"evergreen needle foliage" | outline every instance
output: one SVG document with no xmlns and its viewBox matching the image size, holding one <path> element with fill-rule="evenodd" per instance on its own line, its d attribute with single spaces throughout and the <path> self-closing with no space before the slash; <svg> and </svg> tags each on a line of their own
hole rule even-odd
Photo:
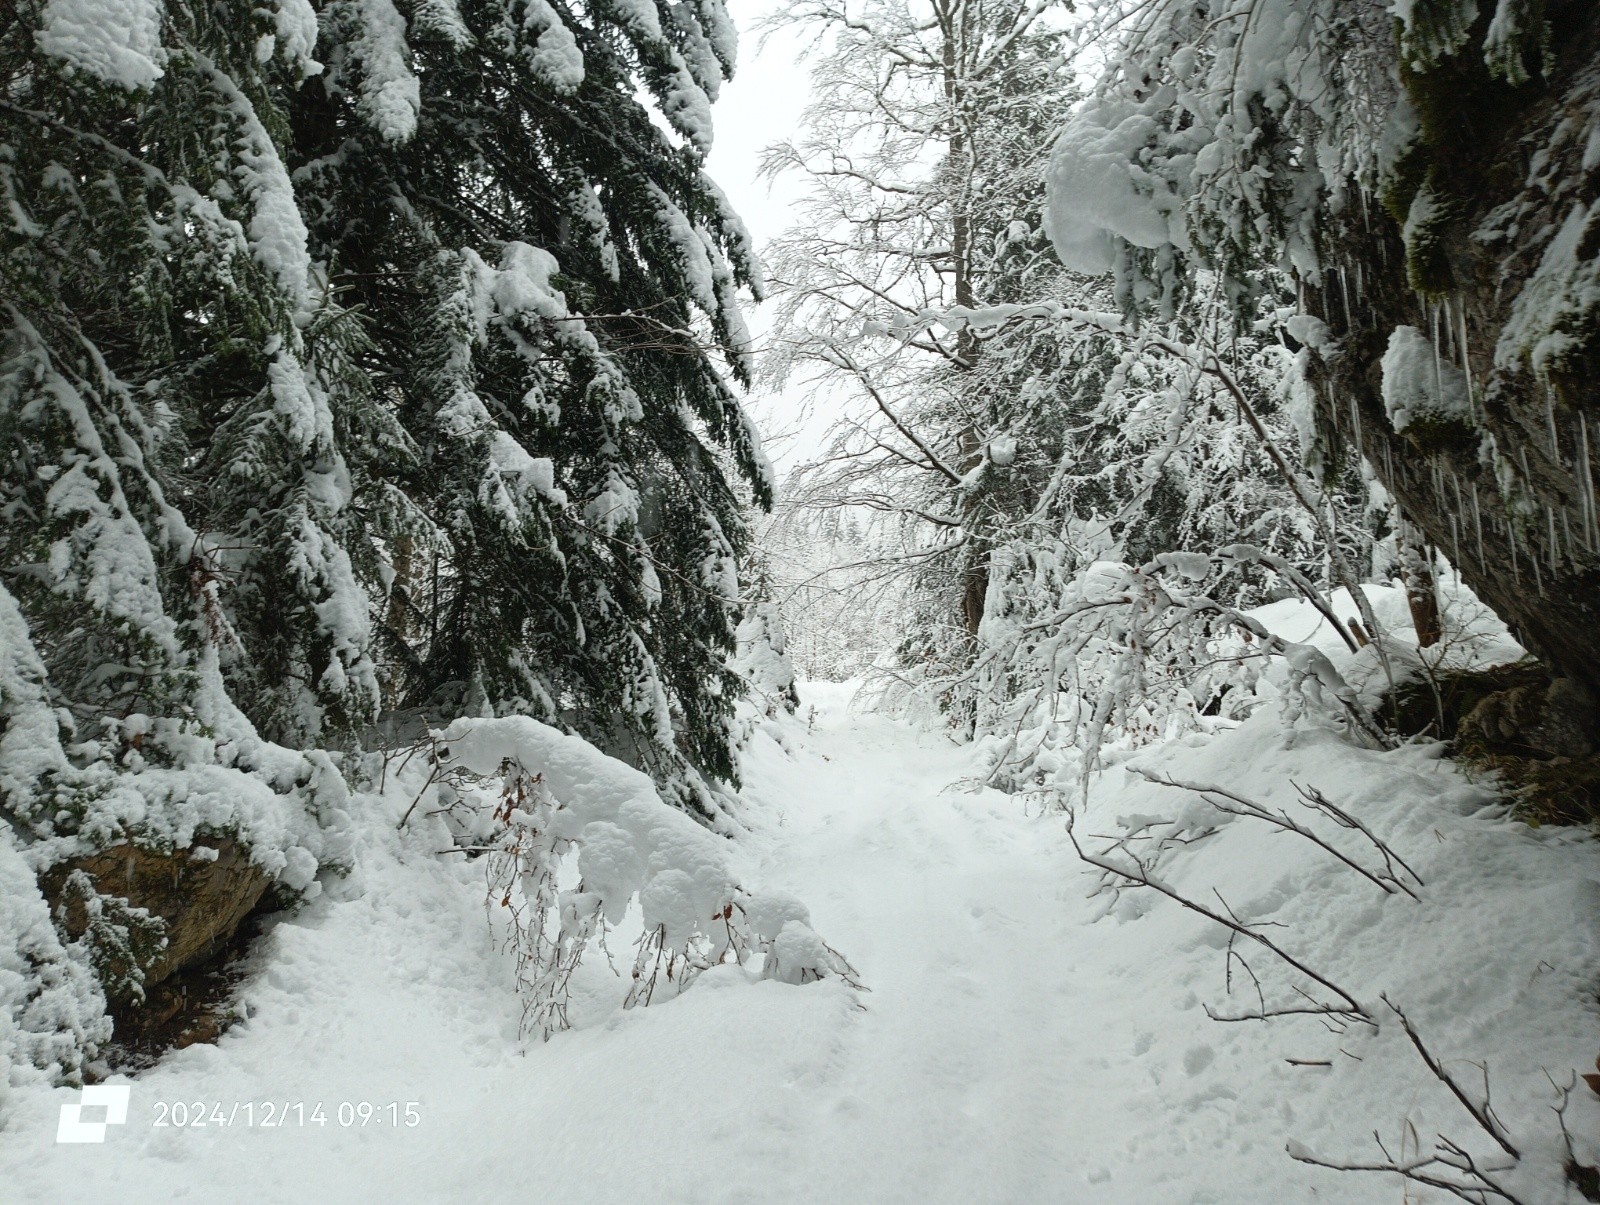
<svg viewBox="0 0 1600 1205">
<path fill-rule="evenodd" d="M 114 950 L 49 940 L 44 900 L 10 880 L 128 840 L 170 853 L 205 833 L 234 836 L 286 894 L 313 890 L 317 868 L 345 858 L 348 753 L 464 717 L 528 714 L 582 736 L 649 772 L 673 802 L 711 824 L 735 775 L 733 713 L 743 504 L 772 500 L 764 459 L 734 390 L 750 373 L 736 290 L 762 288 L 747 234 L 701 166 L 710 145 L 709 104 L 735 61 L 735 33 L 720 1 L 237 0 L 20 0 L 0 13 L 0 861 L 23 918 L 0 933 L 0 966 L 48 967 L 0 1002 L 42 1018 L 36 1065 L 69 1074 L 104 1035 L 87 961 L 116 963 L 122 996 L 140 980 L 132 927 Z"/>
</svg>

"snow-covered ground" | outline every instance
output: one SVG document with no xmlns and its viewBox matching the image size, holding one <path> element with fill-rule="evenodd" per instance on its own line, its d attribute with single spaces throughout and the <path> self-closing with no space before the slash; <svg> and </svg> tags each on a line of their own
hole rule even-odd
<svg viewBox="0 0 1600 1205">
<path fill-rule="evenodd" d="M 1295 810 L 1290 780 L 1315 785 L 1360 817 L 1419 873 L 1418 899 L 1386 894 L 1304 839 L 1212 812 L 1193 795 L 1109 769 L 1078 826 L 1080 838 L 1159 818 L 1219 831 L 1169 854 L 1162 876 L 1190 898 L 1284 925 L 1266 932 L 1384 1020 L 1333 1033 L 1316 1018 L 1221 1024 L 1202 1008 L 1248 1010 L 1258 999 L 1236 962 L 1229 996 L 1225 930 L 1153 893 L 1096 894 L 1096 875 L 1075 857 L 1060 816 L 1029 813 L 1021 798 L 973 788 L 974 750 L 851 707 L 851 686 L 810 684 L 797 720 L 765 725 L 753 738 L 746 778 L 753 832 L 733 848 L 741 873 L 796 893 L 810 906 L 818 931 L 850 958 L 870 992 L 858 995 L 837 979 L 793 987 L 729 965 L 708 972 L 683 996 L 624 1013 L 603 961 L 580 976 L 573 1031 L 520 1046 L 509 968 L 486 934 L 479 874 L 394 838 L 368 842 L 354 874 L 261 941 L 244 995 L 251 1014 L 213 1046 L 188 1047 L 132 1081 L 130 1114 L 100 1145 L 56 1145 L 57 1115 L 75 1091 L 19 1093 L 0 1139 L 0 1201 L 670 1202 L 1399 1202 L 1397 1179 L 1320 1171 L 1286 1156 L 1290 1140 L 1330 1157 L 1373 1158 L 1375 1128 L 1398 1156 L 1442 1131 L 1482 1155 L 1493 1147 L 1412 1050 L 1378 993 L 1406 1009 L 1432 1050 L 1476 1090 L 1486 1063 L 1498 1113 L 1529 1159 L 1515 1179 L 1527 1201 L 1559 1200 L 1560 1139 L 1549 1081 L 1588 1067 L 1600 1045 L 1595 989 L 1600 941 L 1600 851 L 1579 834 L 1516 825 L 1430 748 L 1361 752 L 1316 729 L 1287 737 L 1270 706 L 1230 731 L 1142 753 L 1133 762 Z M 1567 1118 L 1587 1162 L 1600 1129 L 1600 1105 L 1580 1082 Z M 1263 951 L 1245 951 L 1269 1003 L 1293 998 L 1294 977 Z M 1371 846 L 1323 826 L 1338 847 L 1371 862 Z M 288 1107 L 287 1124 L 263 1125 L 266 1102 Z M 184 1105 L 191 1126 L 155 1125 Z"/>
</svg>

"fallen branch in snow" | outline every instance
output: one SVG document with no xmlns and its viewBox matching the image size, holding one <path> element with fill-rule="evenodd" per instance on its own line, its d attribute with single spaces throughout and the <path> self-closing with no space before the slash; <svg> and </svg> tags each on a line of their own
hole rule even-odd
<svg viewBox="0 0 1600 1205">
<path fill-rule="evenodd" d="M 1296 1161 L 1333 1170 L 1390 1173 L 1418 1184 L 1443 1190 L 1475 1205 L 1486 1205 L 1492 1198 L 1523 1205 L 1523 1200 L 1493 1178 L 1491 1172 L 1504 1169 L 1484 1168 L 1467 1152 L 1452 1140 L 1440 1134 L 1434 1153 L 1403 1161 L 1394 1159 L 1375 1130 L 1373 1136 L 1384 1156 L 1382 1161 L 1366 1162 L 1326 1160 L 1316 1155 L 1302 1144 L 1291 1140 L 1286 1145 L 1286 1152 Z M 1445 1178 L 1445 1168 L 1471 1178 L 1466 1181 Z"/>
<path fill-rule="evenodd" d="M 1339 1161 L 1322 1158 L 1292 1139 L 1285 1147 L 1291 1159 L 1332 1170 L 1389 1173 L 1419 1184 L 1449 1192 L 1460 1199 L 1482 1205 L 1496 1199 L 1521 1205 L 1524 1201 L 1495 1176 L 1510 1170 L 1522 1161 L 1520 1151 L 1493 1110 L 1486 1067 L 1477 1063 L 1483 1075 L 1482 1097 L 1469 1093 L 1427 1046 L 1409 1017 L 1384 994 L 1380 998 L 1399 1019 L 1407 1036 L 1426 1068 L 1448 1089 L 1482 1131 L 1494 1141 L 1505 1157 L 1492 1165 L 1468 1152 L 1459 1142 L 1439 1133 L 1433 1152 L 1410 1159 L 1394 1159 L 1376 1131 L 1372 1135 L 1384 1157 L 1383 1161 Z M 1566 1134 L 1564 1113 L 1570 1088 L 1562 1092 L 1562 1098 L 1555 1110 Z M 1572 1150 L 1569 1136 L 1569 1158 Z"/>
<path fill-rule="evenodd" d="M 1174 846 L 1187 846 L 1195 844 L 1217 834 L 1220 830 L 1214 825 L 1192 833 L 1171 821 L 1147 818 L 1127 832 L 1119 835 L 1093 833 L 1094 838 L 1111 842 L 1106 852 L 1119 848 L 1126 849 L 1126 843 L 1136 841 L 1155 841 L 1154 851 L 1159 854 Z M 1158 835 L 1144 830 L 1170 826 L 1174 831 Z"/>
<path fill-rule="evenodd" d="M 1188 782 L 1130 766 L 1131 770 L 1150 783 L 1191 791 L 1218 811 L 1230 815 L 1261 820 L 1283 831 L 1296 834 L 1311 842 L 1376 885 L 1387 894 L 1403 893 L 1414 900 L 1419 898 L 1412 886 L 1401 877 L 1401 870 L 1419 886 L 1423 885 L 1419 876 L 1384 842 L 1363 823 L 1333 803 L 1314 788 L 1295 785 L 1306 807 L 1326 816 L 1344 828 L 1360 832 L 1383 858 L 1384 869 L 1380 871 L 1370 869 L 1349 856 L 1311 829 L 1297 822 L 1283 809 L 1273 809 L 1218 786 Z"/>
<path fill-rule="evenodd" d="M 1142 831 L 1155 825 L 1146 819 L 1112 846 L 1128 860 L 1127 866 L 1086 852 L 1078 841 L 1070 812 L 1066 830 L 1080 859 L 1100 870 L 1108 881 L 1151 888 L 1230 931 L 1225 953 L 1227 991 L 1232 994 L 1235 963 L 1248 977 L 1259 1002 L 1257 1011 L 1229 1017 L 1206 1007 L 1207 1016 L 1219 1021 L 1263 1020 L 1282 1015 L 1309 1014 L 1337 1023 L 1360 1020 L 1376 1029 L 1379 1022 L 1348 993 L 1294 957 L 1261 931 L 1267 922 L 1246 922 L 1215 891 L 1221 912 L 1188 898 L 1155 876 L 1152 862 L 1135 854 L 1127 843 L 1138 836 L 1157 841 L 1157 853 L 1167 846 L 1154 835 Z M 1383 1156 L 1381 1160 L 1332 1160 L 1320 1156 L 1293 1140 L 1285 1148 L 1295 1160 L 1332 1170 L 1387 1173 L 1479 1205 L 1499 1201 L 1527 1205 L 1505 1178 L 1522 1163 L 1522 1151 L 1493 1108 L 1487 1067 L 1480 1063 L 1482 1091 L 1471 1090 L 1434 1053 L 1408 1015 L 1384 993 L 1381 1002 L 1394 1014 L 1423 1065 L 1449 1092 L 1499 1150 L 1488 1157 L 1474 1154 L 1453 1137 L 1438 1133 L 1433 1149 L 1423 1154 L 1408 1121 L 1413 1141 L 1402 1143 L 1400 1159 L 1393 1156 L 1378 1133 L 1372 1134 Z M 1390 894 L 1404 893 L 1415 899 L 1423 881 L 1407 863 L 1361 821 L 1314 787 L 1293 784 L 1305 806 L 1344 828 L 1361 834 L 1384 860 L 1381 872 L 1361 865 L 1282 809 L 1274 809 L 1224 788 L 1130 767 L 1148 782 L 1193 792 L 1220 813 L 1257 819 L 1306 838 Z M 1293 989 L 1305 1002 L 1302 1006 L 1269 1007 L 1259 978 L 1239 950 L 1241 939 L 1255 942 L 1339 998 L 1336 1003 L 1318 1000 L 1296 985 Z M 1567 1142 L 1564 1172 L 1572 1182 L 1590 1170 L 1578 1164 L 1564 1116 L 1571 1088 L 1556 1087 L 1561 1099 L 1555 1110 Z M 1331 1060 L 1289 1059 L 1290 1066 L 1331 1067 Z"/>
<path fill-rule="evenodd" d="M 1592 1201 L 1600 1194 L 1600 1168 L 1583 1164 L 1578 1157 L 1572 1134 L 1566 1120 L 1566 1112 L 1571 1102 L 1571 1095 L 1578 1081 L 1578 1072 L 1573 1072 L 1567 1083 L 1558 1085 L 1546 1070 L 1546 1075 L 1558 1095 L 1558 1103 L 1551 1108 L 1556 1115 L 1562 1136 L 1565 1153 L 1563 1170 L 1568 1182 L 1576 1186 L 1585 1198 Z M 1585 1075 L 1586 1081 L 1592 1077 Z"/>
<path fill-rule="evenodd" d="M 1252 925 L 1237 918 L 1223 900 L 1223 914 L 1185 896 L 1153 875 L 1151 867 L 1134 853 L 1124 850 L 1132 867 L 1121 866 L 1089 853 L 1083 848 L 1074 830 L 1075 814 L 1069 810 L 1066 827 L 1068 836 L 1080 860 L 1132 886 L 1149 888 L 1230 931 L 1234 936 L 1259 944 L 1287 965 L 1338 998 L 1339 1004 L 1318 1001 L 1305 992 L 1295 989 L 1308 1001 L 1305 1005 L 1266 1007 L 1263 997 L 1260 1012 L 1235 1015 L 1219 1014 L 1206 1005 L 1207 1015 L 1218 1021 L 1266 1020 L 1272 1017 L 1291 1015 L 1315 1015 L 1365 1023 L 1376 1029 L 1379 1025 L 1351 994 L 1286 951 Z M 1230 941 L 1229 959 L 1239 958 Z"/>
<path fill-rule="evenodd" d="M 1480 1065 L 1484 1075 L 1484 1086 L 1482 1100 L 1474 1100 L 1426 1047 L 1418 1032 L 1404 1012 L 1385 995 L 1381 995 L 1382 1000 L 1399 1018 L 1403 1028 L 1425 1065 L 1451 1092 L 1484 1131 L 1514 1160 L 1521 1159 L 1520 1154 L 1493 1110 L 1490 1098 L 1487 1070 Z"/>
<path fill-rule="evenodd" d="M 1385 860 L 1386 874 L 1404 889 L 1395 869 L 1396 865 L 1420 887 L 1426 885 L 1416 872 L 1386 843 L 1377 838 L 1361 820 L 1330 801 L 1316 787 L 1293 784 L 1309 806 L 1323 813 L 1342 826 L 1359 832 L 1366 837 Z"/>
<path fill-rule="evenodd" d="M 396 827 L 403 830 L 424 796 L 438 783 L 445 773 L 445 767 L 439 755 L 438 742 L 431 736 L 422 741 L 415 742 L 406 749 L 395 770 L 397 777 L 404 772 L 414 756 L 424 748 L 428 749 L 430 771 L 402 816 Z M 386 782 L 391 762 L 401 755 L 392 751 L 385 751 L 383 758 L 383 775 Z"/>
</svg>

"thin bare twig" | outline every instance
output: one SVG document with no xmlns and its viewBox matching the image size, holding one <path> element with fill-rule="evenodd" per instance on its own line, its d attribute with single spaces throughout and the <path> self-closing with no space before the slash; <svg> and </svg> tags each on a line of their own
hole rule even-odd
<svg viewBox="0 0 1600 1205">
<path fill-rule="evenodd" d="M 1427 1048 L 1415 1027 L 1403 1011 L 1384 994 L 1379 997 L 1398 1017 L 1404 1030 L 1426 1066 L 1451 1092 L 1477 1123 L 1510 1158 L 1520 1160 L 1520 1153 L 1512 1142 L 1503 1125 L 1493 1111 L 1488 1092 L 1486 1071 L 1484 1095 L 1482 1101 L 1475 1101 Z"/>
<path fill-rule="evenodd" d="M 1133 868 L 1123 867 L 1086 852 L 1074 831 L 1074 813 L 1068 811 L 1066 831 L 1079 859 L 1107 874 L 1126 880 L 1131 885 L 1150 888 L 1192 911 L 1228 929 L 1236 935 L 1258 943 L 1290 967 L 1321 986 L 1338 998 L 1341 1004 L 1317 1004 L 1273 1010 L 1269 1013 L 1232 1016 L 1218 1014 L 1207 1008 L 1207 1014 L 1217 1021 L 1263 1020 L 1269 1016 L 1320 1013 L 1364 1022 L 1376 1028 L 1378 1024 L 1351 994 L 1286 951 L 1268 937 L 1234 917 L 1220 913 L 1184 896 L 1175 889 L 1151 876 L 1149 868 L 1135 856 L 1128 854 Z"/>
<path fill-rule="evenodd" d="M 1222 787 L 1185 781 L 1130 765 L 1132 771 L 1151 783 L 1190 791 L 1200 796 L 1208 805 L 1225 814 L 1261 820 L 1279 829 L 1305 838 L 1389 894 L 1404 894 L 1415 900 L 1419 898 L 1411 886 L 1399 877 L 1395 867 L 1400 866 L 1421 886 L 1421 878 L 1366 826 L 1315 790 L 1295 786 L 1309 807 L 1328 816 L 1343 827 L 1360 832 L 1377 850 L 1386 864 L 1383 872 L 1371 870 L 1337 848 L 1317 833 L 1293 819 L 1282 809 L 1275 810 Z"/>
</svg>

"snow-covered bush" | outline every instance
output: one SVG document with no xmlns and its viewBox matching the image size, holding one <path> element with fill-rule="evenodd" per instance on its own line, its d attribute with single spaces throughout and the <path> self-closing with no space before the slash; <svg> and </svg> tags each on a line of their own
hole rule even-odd
<svg viewBox="0 0 1600 1205">
<path fill-rule="evenodd" d="M 1021 591 L 1033 603 L 1027 612 L 1003 607 L 1007 589 L 993 590 L 983 633 L 986 652 L 973 672 L 981 709 L 979 731 L 990 735 L 990 780 L 1011 788 L 1040 791 L 1056 801 L 1085 790 L 1107 747 L 1130 748 L 1181 736 L 1204 726 L 1205 715 L 1239 718 L 1261 703 L 1254 691 L 1271 658 L 1282 658 L 1284 685 L 1281 700 L 1287 726 L 1303 721 L 1335 727 L 1359 742 L 1381 747 L 1387 743 L 1364 700 L 1318 649 L 1274 636 L 1254 617 L 1215 598 L 1239 572 L 1266 564 L 1331 617 L 1316 587 L 1290 565 L 1252 545 L 1221 548 L 1216 554 L 1166 552 L 1141 565 L 1102 561 L 1069 575 L 1048 575 L 1060 591 L 1052 597 Z"/>
<path fill-rule="evenodd" d="M 436 755 L 447 776 L 440 788 L 449 797 L 443 805 L 487 833 L 464 839 L 484 856 L 491 924 L 505 917 L 524 1004 L 524 1028 L 546 1036 L 567 1024 L 568 983 L 580 963 L 635 906 L 642 925 L 623 1006 L 647 1005 L 665 980 L 678 992 L 709 966 L 763 954 L 761 975 L 794 984 L 836 975 L 853 984 L 854 970 L 810 928 L 808 910 L 791 896 L 746 891 L 731 869 L 726 842 L 663 801 L 650 777 L 598 751 L 589 743 L 523 716 L 492 720 L 461 720 L 434 734 Z"/>
<path fill-rule="evenodd" d="M 1069 656 L 1056 646 L 1037 659 L 1024 651 L 1089 577 L 1112 565 L 1138 567 L 1174 548 L 1242 551 L 1210 585 L 1218 605 L 1250 607 L 1285 592 L 1317 592 L 1311 580 L 1332 572 L 1339 583 L 1354 584 L 1353 560 L 1366 560 L 1367 536 L 1351 473 L 1320 485 L 1297 466 L 1293 449 L 1303 419 L 1289 352 L 1283 345 L 1256 336 L 1236 338 L 1225 356 L 1218 352 L 1228 317 L 1216 304 L 1184 303 L 1186 341 L 1151 323 L 1137 330 L 1115 315 L 1042 300 L 1028 304 L 924 312 L 901 325 L 900 336 L 914 340 L 926 326 L 983 328 L 995 350 L 972 374 L 998 395 L 1021 394 L 1031 407 L 1011 428 L 1024 436 L 1003 464 L 990 459 L 969 484 L 992 540 L 982 623 L 970 641 L 976 672 L 917 673 L 913 664 L 896 674 L 891 693 L 910 703 L 909 692 L 938 694 L 945 709 L 967 718 L 974 735 L 1013 733 L 1017 722 L 1010 704 L 1049 695 L 1063 673 L 1099 674 L 1110 646 L 1098 641 Z M 1107 717 L 1112 733 L 1164 731 L 1166 692 L 1155 687 L 1142 710 Z M 1078 720 L 1067 720 L 1065 743 L 1076 745 Z M 947 621 L 948 644 L 962 639 Z M 1171 643 L 1142 655 L 1168 655 Z"/>
</svg>

